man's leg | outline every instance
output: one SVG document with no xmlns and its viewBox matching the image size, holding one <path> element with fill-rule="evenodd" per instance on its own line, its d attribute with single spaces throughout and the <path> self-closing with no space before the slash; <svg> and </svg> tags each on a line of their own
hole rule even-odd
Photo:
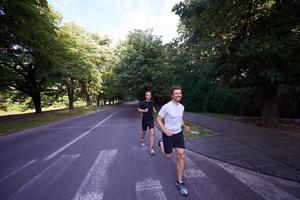
<svg viewBox="0 0 300 200">
<path fill-rule="evenodd" d="M 163 139 L 160 139 L 159 144 L 159 145 L 161 152 L 165 158 L 170 159 L 172 158 L 172 153 L 173 147 L 172 140 L 163 135 L 163 137 L 162 137 Z"/>
<path fill-rule="evenodd" d="M 150 147 L 154 147 L 154 139 L 155 141 L 154 129 L 152 129 L 154 128 L 150 129 Z"/>
<path fill-rule="evenodd" d="M 180 148 L 176 148 L 176 152 L 177 160 L 176 164 L 177 170 L 177 181 L 180 182 L 182 181 L 183 177 L 183 175 L 185 163 L 184 156 L 185 158 L 185 154 L 184 150 L 186 149 Z"/>
<path fill-rule="evenodd" d="M 149 125 L 150 139 L 150 147 L 152 147 L 153 149 L 155 140 L 154 127 L 154 122 L 155 121 L 151 120 L 148 125 Z"/>
<path fill-rule="evenodd" d="M 145 143 L 145 141 L 146 129 L 145 131 L 142 127 L 141 139 L 141 143 L 144 147 Z"/>
<path fill-rule="evenodd" d="M 141 138 L 141 142 L 142 146 L 145 146 L 145 138 L 147 127 L 147 123 L 143 118 L 142 120 L 142 129 Z"/>
<path fill-rule="evenodd" d="M 185 164 L 185 146 L 184 137 L 182 132 L 181 132 L 177 134 L 176 135 L 175 149 L 177 158 L 176 166 L 177 170 L 176 169 L 177 175 L 176 173 L 177 179 L 177 183 L 176 181 L 177 188 L 178 188 L 181 195 L 186 196 L 188 195 L 188 191 L 184 183 L 183 182 L 183 176 Z"/>
</svg>

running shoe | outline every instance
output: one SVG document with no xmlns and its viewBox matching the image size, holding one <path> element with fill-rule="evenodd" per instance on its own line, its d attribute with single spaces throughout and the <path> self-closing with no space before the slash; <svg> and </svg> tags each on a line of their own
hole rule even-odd
<svg viewBox="0 0 300 200">
<path fill-rule="evenodd" d="M 152 146 L 151 148 L 150 146 L 149 151 L 152 156 L 153 154 L 154 156 L 155 152 Z"/>
<path fill-rule="evenodd" d="M 160 144 L 162 140 L 163 142 L 163 138 L 161 136 L 158 141 L 158 146 L 160 149 Z"/>
<path fill-rule="evenodd" d="M 179 193 L 183 196 L 187 196 L 188 195 L 188 191 L 185 185 L 182 181 L 180 182 L 177 181 L 176 183 L 177 189 L 178 187 Z"/>
</svg>

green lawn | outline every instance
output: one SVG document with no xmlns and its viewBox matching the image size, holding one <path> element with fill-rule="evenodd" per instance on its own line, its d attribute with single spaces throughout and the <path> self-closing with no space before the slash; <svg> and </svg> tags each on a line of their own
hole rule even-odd
<svg viewBox="0 0 300 200">
<path fill-rule="evenodd" d="M 212 117 L 226 119 L 231 119 L 235 117 L 239 117 L 238 115 L 228 114 L 214 113 L 203 112 L 199 113 L 196 114 L 198 114 L 207 116 Z"/>
<path fill-rule="evenodd" d="M 35 113 L 35 110 L 33 109 L 26 109 L 26 110 L 19 105 L 15 105 L 11 107 L 7 111 L 1 110 L 0 111 L 0 116 L 14 115 L 19 114 L 17 115 L 22 114 Z M 42 109 L 43 113 L 45 111 L 51 111 L 56 110 L 65 109 L 69 108 L 65 105 L 66 104 L 60 103 L 52 106 L 46 107 Z M 76 101 L 78 102 L 74 102 L 74 106 L 75 108 L 84 107 L 86 106 L 86 103 L 81 101 Z"/>
<path fill-rule="evenodd" d="M 198 139 L 202 137 L 212 136 L 215 135 L 219 135 L 220 133 L 215 132 L 208 129 L 204 128 L 199 125 L 192 123 L 188 121 L 185 121 L 185 125 L 189 126 L 190 128 L 190 132 L 184 134 L 185 139 L 189 140 L 190 139 Z M 157 113 L 153 113 L 154 119 L 156 119 L 157 115 Z"/>
<path fill-rule="evenodd" d="M 220 133 L 204 128 L 196 124 L 192 123 L 188 121 L 185 121 L 185 125 L 189 126 L 190 128 L 190 132 L 189 132 L 184 135 L 186 140 L 193 139 L 198 139 L 204 137 L 210 136 L 219 135 Z"/>
<path fill-rule="evenodd" d="M 103 106 L 91 106 L 89 107 L 85 107 L 75 108 L 75 109 L 71 111 L 67 110 L 59 111 L 61 112 L 52 113 L 45 115 L 41 115 L 37 117 L 35 115 L 34 117 L 18 121 L 14 121 L 3 123 L 0 124 L 0 136 L 6 135 L 11 133 L 29 128 L 35 127 L 47 124 L 61 120 L 70 118 L 76 116 L 82 115 L 96 111 L 105 107 Z"/>
</svg>

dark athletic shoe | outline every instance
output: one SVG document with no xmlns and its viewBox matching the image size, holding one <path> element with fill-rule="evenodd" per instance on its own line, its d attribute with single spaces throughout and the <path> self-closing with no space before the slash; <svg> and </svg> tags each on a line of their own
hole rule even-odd
<svg viewBox="0 0 300 200">
<path fill-rule="evenodd" d="M 160 142 L 164 140 L 162 139 L 164 138 L 160 137 L 158 142 L 158 146 L 160 149 Z"/>
<path fill-rule="evenodd" d="M 177 188 L 178 188 L 179 192 L 182 196 L 187 196 L 188 195 L 188 191 L 184 183 L 182 182 L 178 182 L 177 180 L 176 184 Z"/>
</svg>

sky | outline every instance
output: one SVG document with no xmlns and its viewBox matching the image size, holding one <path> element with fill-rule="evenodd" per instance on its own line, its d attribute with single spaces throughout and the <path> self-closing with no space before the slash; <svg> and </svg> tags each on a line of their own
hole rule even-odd
<svg viewBox="0 0 300 200">
<path fill-rule="evenodd" d="M 101 35 L 108 35 L 112 38 L 114 43 L 121 39 L 121 40 L 125 39 L 128 32 L 134 29 L 140 29 L 145 30 L 149 28 L 153 28 L 153 34 L 161 36 L 164 43 L 167 43 L 177 36 L 177 25 L 179 21 L 179 17 L 174 14 L 171 10 L 174 5 L 181 0 L 48 0 L 50 5 L 63 16 L 63 22 L 67 22 L 72 21 L 83 27 L 89 32 L 95 32 Z"/>
</svg>

